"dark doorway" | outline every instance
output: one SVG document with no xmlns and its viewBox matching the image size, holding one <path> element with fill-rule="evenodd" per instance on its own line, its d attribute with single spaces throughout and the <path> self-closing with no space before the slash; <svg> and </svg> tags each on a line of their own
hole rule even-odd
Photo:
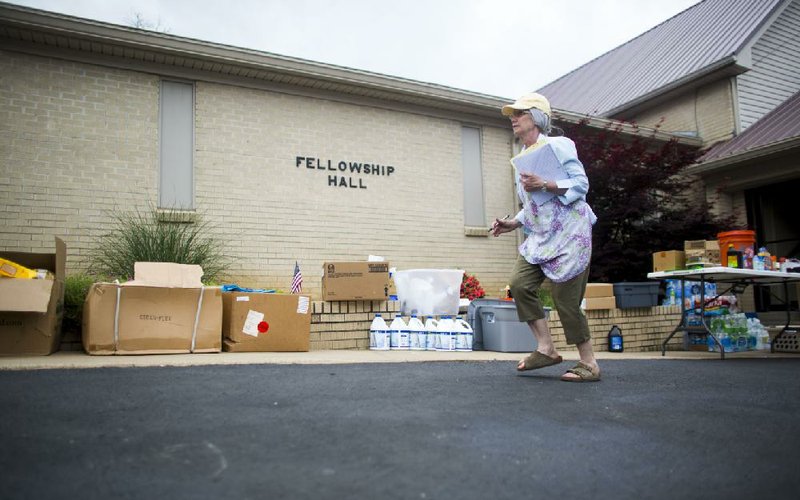
<svg viewBox="0 0 800 500">
<path fill-rule="evenodd" d="M 800 259 L 800 178 L 745 191 L 749 225 L 756 231 L 756 241 L 760 247 L 765 247 L 773 256 Z M 793 311 L 798 309 L 798 291 L 796 286 L 791 285 L 786 298 L 782 287 L 755 287 L 755 304 L 758 312 L 785 311 L 788 305 Z"/>
</svg>

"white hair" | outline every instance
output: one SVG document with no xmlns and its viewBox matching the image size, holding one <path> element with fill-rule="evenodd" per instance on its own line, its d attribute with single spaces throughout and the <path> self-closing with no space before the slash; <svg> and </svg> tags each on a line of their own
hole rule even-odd
<svg viewBox="0 0 800 500">
<path fill-rule="evenodd" d="M 540 130 L 543 134 L 548 135 L 551 130 L 551 121 L 549 115 L 540 110 L 532 107 L 529 111 L 532 117 L 534 123 Z"/>
</svg>

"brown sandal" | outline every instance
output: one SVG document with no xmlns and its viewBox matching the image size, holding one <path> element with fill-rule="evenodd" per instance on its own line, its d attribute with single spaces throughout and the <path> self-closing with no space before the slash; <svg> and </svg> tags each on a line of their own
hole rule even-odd
<svg viewBox="0 0 800 500">
<path fill-rule="evenodd" d="M 533 370 L 562 363 L 563 359 L 560 355 L 554 358 L 537 351 L 535 351 L 521 361 L 525 364 L 522 368 L 517 368 L 518 371 L 524 371 Z"/>
<path fill-rule="evenodd" d="M 600 380 L 600 374 L 593 372 L 590 366 L 584 363 L 579 361 L 577 365 L 571 369 L 567 370 L 567 373 L 571 373 L 578 376 L 576 377 L 566 377 L 566 374 L 560 378 L 562 381 L 571 382 L 592 382 Z"/>
</svg>

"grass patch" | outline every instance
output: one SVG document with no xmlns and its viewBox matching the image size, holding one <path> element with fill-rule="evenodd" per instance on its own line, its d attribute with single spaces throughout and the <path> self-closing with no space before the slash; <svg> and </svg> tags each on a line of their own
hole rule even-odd
<svg viewBox="0 0 800 500">
<path fill-rule="evenodd" d="M 178 210 L 160 209 L 151 206 L 147 211 L 134 210 L 126 212 L 120 211 L 112 212 L 113 223 L 112 230 L 98 239 L 95 249 L 91 253 L 90 273 L 124 281 L 132 279 L 135 262 L 169 262 L 200 265 L 204 270 L 203 282 L 208 283 L 219 281 L 230 263 L 223 253 L 221 242 L 211 236 L 212 227 L 202 214 Z"/>
</svg>

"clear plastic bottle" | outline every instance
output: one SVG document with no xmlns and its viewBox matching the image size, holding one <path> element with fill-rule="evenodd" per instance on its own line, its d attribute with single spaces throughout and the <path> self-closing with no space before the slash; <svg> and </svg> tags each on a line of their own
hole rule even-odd
<svg viewBox="0 0 800 500">
<path fill-rule="evenodd" d="M 458 332 L 458 341 L 456 345 L 456 350 L 461 351 L 472 351 L 473 340 L 474 334 L 471 325 L 460 316 L 458 316 L 456 320 Z"/>
<path fill-rule="evenodd" d="M 761 271 L 770 270 L 770 266 L 771 262 L 770 255 L 766 248 L 767 247 L 760 247 L 758 253 L 754 258 L 753 269 Z"/>
<path fill-rule="evenodd" d="M 760 350 L 765 350 L 767 351 L 771 350 L 771 341 L 769 331 L 762 325 L 761 332 L 760 330 L 759 336 Z"/>
<path fill-rule="evenodd" d="M 436 350 L 437 339 L 439 338 L 438 324 L 438 320 L 430 316 L 425 320 L 426 340 L 426 350 L 432 351 Z"/>
<path fill-rule="evenodd" d="M 389 327 L 380 314 L 376 314 L 370 326 L 369 339 L 370 344 L 369 345 L 370 350 L 390 350 L 390 332 Z"/>
<path fill-rule="evenodd" d="M 424 324 L 419 320 L 416 314 L 413 314 L 408 322 L 409 338 L 409 346 L 410 350 L 425 350 L 426 346 L 425 343 L 427 337 Z"/>
<path fill-rule="evenodd" d="M 396 314 L 389 328 L 391 336 L 390 345 L 390 349 L 395 350 L 407 350 L 409 346 L 408 339 L 408 335 L 409 331 L 406 323 L 403 319 L 401 314 Z"/>
<path fill-rule="evenodd" d="M 451 316 L 442 316 L 439 321 L 438 325 L 439 337 L 439 343 L 437 346 L 437 351 L 454 351 L 455 347 L 454 322 Z"/>
</svg>

